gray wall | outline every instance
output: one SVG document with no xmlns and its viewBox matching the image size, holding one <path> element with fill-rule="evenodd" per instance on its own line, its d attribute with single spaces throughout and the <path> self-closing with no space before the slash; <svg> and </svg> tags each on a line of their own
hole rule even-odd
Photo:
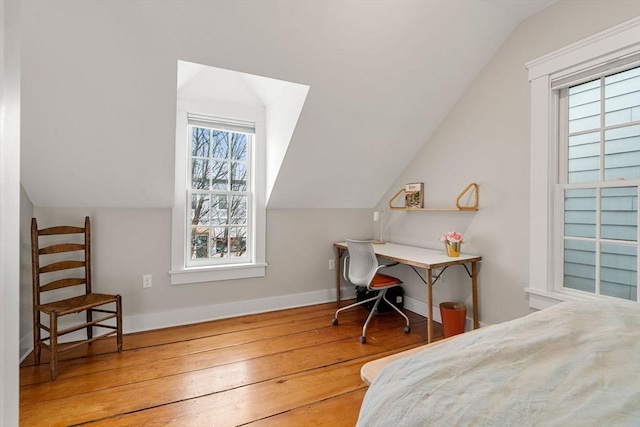
<svg viewBox="0 0 640 427">
<path fill-rule="evenodd" d="M 125 319 L 125 328 L 127 332 L 278 308 L 329 301 L 335 297 L 335 271 L 329 270 L 329 259 L 334 257 L 332 243 L 347 238 L 369 238 L 372 234 L 371 210 L 358 209 L 268 210 L 267 215 L 267 272 L 264 278 L 169 286 L 171 231 L 171 209 L 69 208 L 65 209 L 36 207 L 35 212 L 40 228 L 61 224 L 82 225 L 86 214 L 91 216 L 94 289 L 101 292 L 122 294 Z M 142 288 L 142 274 L 152 274 L 154 286 L 146 289 Z"/>
<path fill-rule="evenodd" d="M 20 305 L 19 321 L 20 335 L 20 354 L 24 355 L 30 351 L 33 347 L 32 331 L 32 298 L 33 294 L 32 289 L 31 258 L 30 233 L 31 219 L 34 214 L 34 207 L 29 197 L 21 186 L 20 201 Z"/>
</svg>

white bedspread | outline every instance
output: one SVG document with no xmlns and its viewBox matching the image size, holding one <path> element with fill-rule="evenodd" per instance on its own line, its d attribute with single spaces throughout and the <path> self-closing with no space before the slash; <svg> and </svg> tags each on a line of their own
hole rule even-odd
<svg viewBox="0 0 640 427">
<path fill-rule="evenodd" d="M 640 426 L 640 305 L 633 302 L 566 302 L 515 320 L 477 330 L 392 363 L 385 367 L 369 388 L 362 404 L 358 427 L 436 426 Z"/>
</svg>

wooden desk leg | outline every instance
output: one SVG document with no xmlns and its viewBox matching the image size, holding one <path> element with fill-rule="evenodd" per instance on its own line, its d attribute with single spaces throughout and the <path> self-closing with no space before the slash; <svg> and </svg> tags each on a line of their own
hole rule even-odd
<svg viewBox="0 0 640 427">
<path fill-rule="evenodd" d="M 341 262 L 342 249 L 334 246 L 336 258 L 335 260 L 336 282 L 336 303 L 338 306 L 341 300 L 340 289 L 341 279 L 340 281 L 341 275 Z"/>
<path fill-rule="evenodd" d="M 427 342 L 430 343 L 433 341 L 433 318 L 432 295 L 432 287 L 433 283 L 432 278 L 432 269 L 426 269 L 427 289 L 427 306 L 428 310 L 427 329 Z"/>
<path fill-rule="evenodd" d="M 474 329 L 479 329 L 479 317 L 478 298 L 477 275 L 477 265 L 476 261 L 471 263 L 472 277 L 472 289 L 473 311 L 473 317 Z"/>
</svg>

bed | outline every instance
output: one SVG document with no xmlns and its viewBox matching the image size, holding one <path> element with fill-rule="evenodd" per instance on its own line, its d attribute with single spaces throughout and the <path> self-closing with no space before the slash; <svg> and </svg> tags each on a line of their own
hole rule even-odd
<svg viewBox="0 0 640 427">
<path fill-rule="evenodd" d="M 515 320 L 483 328 L 454 337 L 445 342 L 431 344 L 409 355 L 387 363 L 373 379 L 362 403 L 358 421 L 358 426 L 485 426 L 590 426 L 595 425 L 640 426 L 640 304 L 628 301 L 590 301 L 586 302 L 565 302 Z"/>
</svg>

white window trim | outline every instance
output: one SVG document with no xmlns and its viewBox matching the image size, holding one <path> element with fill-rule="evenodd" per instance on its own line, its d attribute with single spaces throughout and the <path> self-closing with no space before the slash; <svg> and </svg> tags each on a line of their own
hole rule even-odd
<svg viewBox="0 0 640 427">
<path fill-rule="evenodd" d="M 558 91 L 551 89 L 552 83 L 613 62 L 627 56 L 640 52 L 640 18 L 635 18 L 619 25 L 527 63 L 528 74 L 531 87 L 531 128 L 530 241 L 529 286 L 526 290 L 529 296 L 529 303 L 532 308 L 542 309 L 563 301 L 582 299 L 603 299 L 600 295 L 580 295 L 569 292 L 560 292 L 554 285 L 555 260 L 560 259 L 555 255 L 554 240 L 556 222 L 554 216 L 555 202 L 553 189 L 557 181 L 558 113 Z"/>
<path fill-rule="evenodd" d="M 174 202 L 172 212 L 172 239 L 170 281 L 172 285 L 261 277 L 266 276 L 266 188 L 265 184 L 266 134 L 266 111 L 262 109 L 231 105 L 202 105 L 178 101 L 176 120 L 175 173 Z M 253 261 L 249 263 L 186 267 L 187 240 L 186 231 L 186 199 L 185 194 L 188 179 L 187 154 L 187 112 L 196 112 L 221 117 L 231 117 L 255 123 L 253 167 L 254 193 L 253 216 L 254 220 L 253 229 L 255 235 Z"/>
</svg>

